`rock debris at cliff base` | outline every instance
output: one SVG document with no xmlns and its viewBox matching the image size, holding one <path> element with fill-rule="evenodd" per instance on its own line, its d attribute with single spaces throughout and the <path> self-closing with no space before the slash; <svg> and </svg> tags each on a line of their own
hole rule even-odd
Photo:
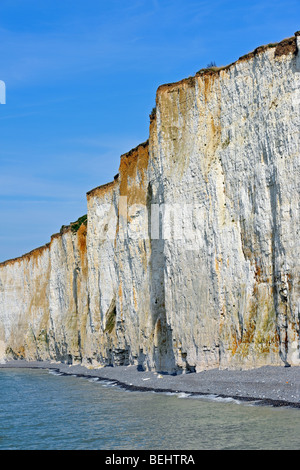
<svg viewBox="0 0 300 470">
<path fill-rule="evenodd" d="M 293 37 L 258 48 L 226 67 L 201 70 L 193 77 L 158 87 L 155 111 L 151 116 L 148 140 L 121 157 L 119 171 L 112 181 L 87 193 L 87 214 L 51 237 L 50 243 L 23 256 L 0 264 L 0 359 L 51 360 L 94 367 L 101 365 L 126 366 L 132 364 L 140 369 L 175 373 L 200 371 L 219 368 L 248 369 L 274 365 L 299 366 L 300 272 L 299 214 L 300 200 L 300 36 L 297 32 Z"/>
</svg>

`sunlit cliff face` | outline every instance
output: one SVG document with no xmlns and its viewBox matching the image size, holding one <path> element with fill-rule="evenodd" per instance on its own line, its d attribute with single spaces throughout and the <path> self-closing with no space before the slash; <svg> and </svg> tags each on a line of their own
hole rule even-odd
<svg viewBox="0 0 300 470">
<path fill-rule="evenodd" d="M 47 359 L 88 364 L 92 366 L 134 364 L 141 368 L 175 372 L 194 371 L 218 367 L 247 368 L 270 364 L 299 365 L 300 271 L 299 214 L 300 186 L 300 35 L 292 37 L 279 43 L 261 47 L 229 66 L 202 70 L 194 77 L 159 87 L 156 99 L 156 110 L 151 116 L 149 140 L 121 157 L 119 172 L 111 182 L 87 193 L 87 221 L 84 217 L 52 237 L 50 243 L 22 257 L 0 264 L 0 358 Z"/>
</svg>

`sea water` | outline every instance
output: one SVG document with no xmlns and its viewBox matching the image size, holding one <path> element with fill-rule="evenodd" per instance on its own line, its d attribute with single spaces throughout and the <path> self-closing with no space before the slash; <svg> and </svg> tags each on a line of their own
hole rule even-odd
<svg viewBox="0 0 300 470">
<path fill-rule="evenodd" d="M 292 450 L 300 448 L 300 409 L 266 407 L 232 401 L 220 400 L 213 396 L 202 398 L 193 398 L 183 394 L 165 394 L 149 392 L 132 392 L 121 389 L 113 382 L 105 382 L 72 376 L 57 375 L 46 370 L 14 369 L 0 369 L 0 449 L 41 450 L 170 450 L 239 450 L 265 449 Z"/>
</svg>

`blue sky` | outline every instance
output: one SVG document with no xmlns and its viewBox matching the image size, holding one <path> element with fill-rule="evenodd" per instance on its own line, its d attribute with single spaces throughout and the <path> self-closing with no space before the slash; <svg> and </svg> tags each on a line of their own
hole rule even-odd
<svg viewBox="0 0 300 470">
<path fill-rule="evenodd" d="M 0 79 L 6 83 L 6 104 L 0 107 L 0 261 L 19 256 L 49 241 L 51 234 L 58 232 L 63 224 L 67 224 L 86 213 L 86 191 L 112 180 L 118 169 L 120 156 L 148 138 L 149 114 L 155 103 L 156 90 L 160 84 L 176 81 L 193 74 L 213 60 L 218 65 L 226 65 L 260 45 L 279 41 L 300 29 L 300 0 L 269 1 L 123 0 L 0 0 Z"/>
</svg>

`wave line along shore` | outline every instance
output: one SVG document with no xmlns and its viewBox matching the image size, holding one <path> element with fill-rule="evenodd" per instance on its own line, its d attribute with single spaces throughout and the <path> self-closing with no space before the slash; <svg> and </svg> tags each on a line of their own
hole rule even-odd
<svg viewBox="0 0 300 470">
<path fill-rule="evenodd" d="M 64 375 L 74 375 L 87 378 L 97 378 L 101 381 L 112 381 L 122 388 L 133 391 L 147 392 L 151 391 L 165 393 L 185 393 L 190 396 L 225 398 L 231 398 L 243 402 L 254 402 L 259 405 L 267 405 L 277 407 L 287 406 L 294 408 L 300 408 L 300 368 L 294 367 L 265 366 L 256 369 L 242 370 L 226 370 L 213 369 L 200 372 L 180 375 L 163 374 L 151 371 L 140 371 L 134 366 L 124 366 L 95 368 L 78 365 L 71 365 L 49 361 L 36 361 L 14 360 L 5 362 L 0 364 L 0 369 L 22 368 L 55 370 Z"/>
</svg>

